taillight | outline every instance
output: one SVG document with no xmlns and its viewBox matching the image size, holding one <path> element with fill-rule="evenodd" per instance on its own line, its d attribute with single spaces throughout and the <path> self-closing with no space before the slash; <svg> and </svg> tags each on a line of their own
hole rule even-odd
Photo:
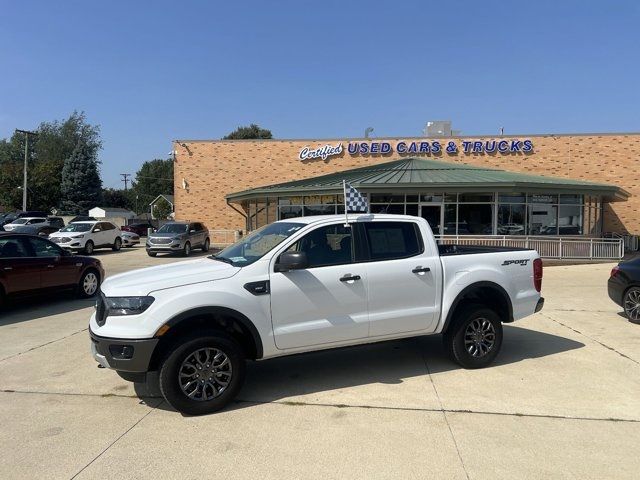
<svg viewBox="0 0 640 480">
<path fill-rule="evenodd" d="M 537 292 L 541 292 L 542 281 L 543 275 L 543 267 L 541 258 L 536 258 L 533 262 L 533 268 L 534 286 Z"/>
<path fill-rule="evenodd" d="M 620 270 L 619 266 L 616 266 L 611 270 L 610 277 L 614 277 L 618 274 Z"/>
</svg>

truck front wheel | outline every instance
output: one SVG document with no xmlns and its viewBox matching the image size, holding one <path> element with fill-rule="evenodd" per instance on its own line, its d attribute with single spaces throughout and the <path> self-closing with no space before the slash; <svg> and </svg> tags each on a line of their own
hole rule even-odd
<svg viewBox="0 0 640 480">
<path fill-rule="evenodd" d="M 245 359 L 242 347 L 235 340 L 222 334 L 189 339 L 182 343 L 167 356 L 160 369 L 160 389 L 166 401 L 178 411 L 190 415 L 200 415 L 212 413 L 222 409 L 238 394 L 244 380 L 245 370 Z"/>
<path fill-rule="evenodd" d="M 503 332 L 500 318 L 496 312 L 482 305 L 469 305 L 463 307 L 454 314 L 453 323 L 444 335 L 444 344 L 451 358 L 465 368 L 470 369 L 483 368 L 492 363 L 498 354 L 502 344 Z"/>
</svg>

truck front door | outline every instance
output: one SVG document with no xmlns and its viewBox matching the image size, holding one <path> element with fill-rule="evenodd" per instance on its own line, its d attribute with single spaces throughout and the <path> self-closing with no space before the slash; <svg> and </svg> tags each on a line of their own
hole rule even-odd
<svg viewBox="0 0 640 480">
<path fill-rule="evenodd" d="M 369 326 L 367 308 L 366 268 L 364 264 L 355 262 L 354 226 L 345 227 L 342 223 L 319 226 L 287 249 L 305 252 L 309 261 L 308 268 L 274 273 L 272 264 L 270 277 L 272 321 L 276 346 L 281 350 L 367 338 Z"/>
</svg>

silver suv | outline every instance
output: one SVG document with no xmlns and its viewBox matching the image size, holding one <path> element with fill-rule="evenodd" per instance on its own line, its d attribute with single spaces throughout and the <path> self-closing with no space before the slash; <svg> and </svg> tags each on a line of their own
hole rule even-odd
<svg viewBox="0 0 640 480">
<path fill-rule="evenodd" d="M 189 256 L 194 248 L 201 248 L 203 252 L 209 251 L 210 242 L 209 233 L 202 223 L 198 222 L 170 222 L 163 225 L 155 232 L 148 237 L 146 243 L 146 251 L 149 256 L 154 257 L 159 253 L 180 253 L 184 256 Z"/>
</svg>

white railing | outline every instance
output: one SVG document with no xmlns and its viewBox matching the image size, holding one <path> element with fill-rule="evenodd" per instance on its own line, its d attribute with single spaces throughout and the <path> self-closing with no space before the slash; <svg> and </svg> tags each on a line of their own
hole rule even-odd
<svg viewBox="0 0 640 480">
<path fill-rule="evenodd" d="M 234 243 L 239 239 L 239 235 L 237 230 L 220 230 L 209 230 L 209 234 L 211 246 L 216 247 L 225 247 Z"/>
<path fill-rule="evenodd" d="M 551 237 L 529 236 L 508 236 L 446 235 L 436 237 L 439 244 L 447 244 L 493 246 L 497 246 L 535 249 L 542 258 L 559 259 L 619 260 L 623 258 L 625 247 L 622 239 Z"/>
</svg>

